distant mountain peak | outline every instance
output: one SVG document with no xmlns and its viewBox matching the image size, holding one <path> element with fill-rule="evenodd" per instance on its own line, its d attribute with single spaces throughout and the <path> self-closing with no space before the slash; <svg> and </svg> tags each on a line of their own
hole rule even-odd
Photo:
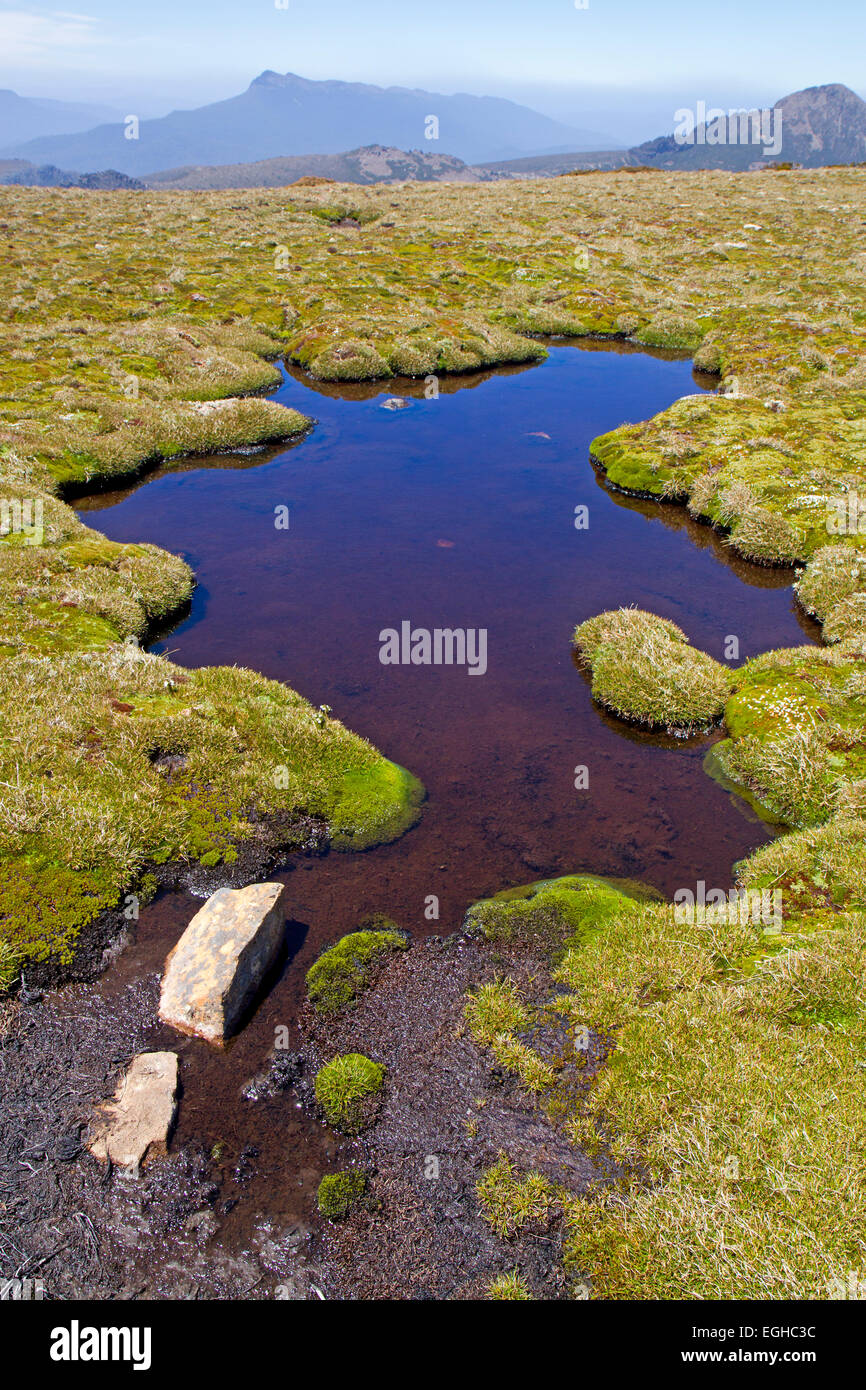
<svg viewBox="0 0 866 1390">
<path fill-rule="evenodd" d="M 285 86 L 304 81 L 297 74 L 289 73 L 281 74 L 273 70 L 265 70 L 250 82 L 250 88 L 258 86 L 276 87 Z"/>
</svg>

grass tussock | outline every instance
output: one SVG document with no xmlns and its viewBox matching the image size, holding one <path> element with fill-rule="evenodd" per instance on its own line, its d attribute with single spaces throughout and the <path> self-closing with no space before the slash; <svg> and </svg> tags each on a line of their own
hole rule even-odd
<svg viewBox="0 0 866 1390">
<path fill-rule="evenodd" d="M 521 1174 L 503 1152 L 478 1182 L 476 1189 L 483 1215 L 500 1238 L 508 1239 L 527 1228 L 544 1231 L 557 1211 L 559 1201 L 556 1187 L 540 1173 Z"/>
<path fill-rule="evenodd" d="M 532 1297 L 523 1278 L 517 1270 L 512 1270 L 495 1278 L 490 1284 L 487 1291 L 487 1298 L 493 1301 L 531 1301 Z"/>
<path fill-rule="evenodd" d="M 745 664 L 736 674 L 736 687 L 725 707 L 726 739 L 713 750 L 714 761 L 730 781 L 744 787 L 755 803 L 777 821 L 795 827 L 821 824 L 837 812 L 866 809 L 866 670 L 861 659 L 842 646 L 830 649 L 807 647 L 766 653 Z"/>
<path fill-rule="evenodd" d="M 619 717 L 650 727 L 686 732 L 711 725 L 721 717 L 733 680 L 730 670 L 690 645 L 684 633 L 674 623 L 641 610 L 624 608 L 595 617 L 577 626 L 573 639 L 582 658 L 592 673 L 592 697 Z"/>
<path fill-rule="evenodd" d="M 477 1042 L 488 1049 L 499 1066 L 517 1077 L 524 1090 L 531 1095 L 540 1095 L 552 1089 L 556 1079 L 554 1068 L 516 1034 L 529 1031 L 533 1021 L 533 1014 L 523 1002 L 515 982 L 510 979 L 496 979 L 469 993 L 464 1015 L 471 1034 Z"/>
</svg>

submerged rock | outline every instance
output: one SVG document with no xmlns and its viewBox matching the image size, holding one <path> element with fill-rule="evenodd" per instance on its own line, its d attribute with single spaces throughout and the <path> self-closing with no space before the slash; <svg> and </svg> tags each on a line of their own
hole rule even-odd
<svg viewBox="0 0 866 1390">
<path fill-rule="evenodd" d="M 160 1018 L 181 1031 L 219 1043 L 236 1031 L 242 1016 L 278 954 L 284 939 L 286 914 L 284 902 L 285 886 L 279 883 L 263 883 L 236 890 L 221 887 L 195 915 L 166 961 L 160 1004 Z"/>
<path fill-rule="evenodd" d="M 171 1052 L 142 1053 L 134 1058 L 117 1089 L 114 1100 L 100 1106 L 90 1132 L 88 1147 L 96 1158 L 122 1166 L 137 1168 L 147 1156 L 166 1152 L 169 1134 L 175 1117 L 178 1073 L 178 1056 Z"/>
</svg>

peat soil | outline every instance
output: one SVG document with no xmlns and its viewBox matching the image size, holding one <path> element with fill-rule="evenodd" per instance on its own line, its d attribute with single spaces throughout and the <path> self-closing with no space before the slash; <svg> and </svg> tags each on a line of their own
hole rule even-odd
<svg viewBox="0 0 866 1390">
<path fill-rule="evenodd" d="M 28 990 L 0 1014 L 0 1264 L 7 1278 L 41 1278 L 51 1299 L 478 1299 L 495 1276 L 517 1270 L 533 1298 L 573 1298 L 576 1276 L 563 1270 L 559 1208 L 502 1242 L 483 1215 L 475 1187 L 483 1172 L 505 1152 L 520 1171 L 538 1171 L 573 1194 L 587 1196 L 615 1175 L 612 1166 L 579 1152 L 545 1113 L 470 1035 L 463 1020 L 466 991 L 507 972 L 529 1005 L 542 1004 L 556 991 L 543 955 L 527 943 L 492 944 L 474 931 L 418 941 L 388 962 L 354 1008 L 335 1018 L 302 1009 L 297 1050 L 275 1050 L 240 1093 L 254 1128 L 283 1134 L 282 1162 L 296 1174 L 300 1216 L 265 1200 L 257 1145 L 185 1143 L 133 1173 L 94 1161 L 84 1146 L 93 1109 L 113 1088 L 132 1054 L 160 1046 L 159 975 L 149 974 L 111 995 L 79 984 L 48 1000 Z M 383 1099 L 365 1132 L 350 1139 L 330 1132 L 322 1122 L 312 1087 L 315 1073 L 326 1059 L 359 1050 L 388 1068 Z M 344 1222 L 315 1218 L 315 1187 L 325 1167 L 334 1171 L 356 1166 L 369 1178 L 366 1196 Z M 606 1041 L 593 1035 L 579 1065 L 567 1061 L 557 1079 L 575 1100 L 590 1085 L 607 1052 Z M 567 1048 L 566 1031 L 546 1026 L 530 1039 L 540 1056 L 557 1060 Z M 222 1240 L 221 1233 L 240 1204 L 251 1205 L 242 1242 Z"/>
<path fill-rule="evenodd" d="M 383 1101 L 372 1127 L 342 1145 L 336 1157 L 340 1168 L 355 1167 L 368 1175 L 367 1196 L 345 1220 L 326 1223 L 315 1246 L 325 1296 L 370 1299 L 479 1299 L 496 1276 L 516 1270 L 534 1299 L 573 1298 L 578 1277 L 562 1268 L 562 1211 L 554 1208 L 543 1221 L 526 1223 L 505 1242 L 496 1235 L 481 1209 L 475 1185 L 503 1152 L 520 1172 L 537 1171 L 572 1194 L 586 1196 L 616 1175 L 611 1165 L 578 1151 L 544 1111 L 470 1034 L 463 1019 L 467 991 L 504 974 L 514 979 L 523 999 L 532 1006 L 546 1002 L 557 991 L 542 953 L 526 943 L 490 943 L 477 930 L 429 939 L 393 956 L 355 1008 L 335 1019 L 304 1012 L 304 1076 L 335 1055 L 359 1050 L 388 1068 Z M 589 1087 L 608 1050 L 605 1040 L 590 1034 L 588 1050 L 560 1068 L 557 1084 L 575 1100 Z M 565 1028 L 546 1024 L 531 1035 L 534 1051 L 553 1063 L 569 1051 Z M 316 1108 L 310 1086 L 298 1088 L 308 1106 Z"/>
</svg>

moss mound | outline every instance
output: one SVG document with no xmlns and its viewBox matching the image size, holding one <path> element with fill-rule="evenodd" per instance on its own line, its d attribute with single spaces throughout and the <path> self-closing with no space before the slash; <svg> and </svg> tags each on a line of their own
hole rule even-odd
<svg viewBox="0 0 866 1390">
<path fill-rule="evenodd" d="M 370 982 L 377 966 L 393 951 L 406 949 L 409 944 L 405 934 L 395 929 L 365 930 L 349 934 L 323 953 L 313 964 L 306 975 L 307 993 L 311 1004 L 321 1013 L 336 1013 L 352 1004 L 360 993 Z"/>
<path fill-rule="evenodd" d="M 315 1079 L 315 1094 L 329 1124 L 346 1133 L 356 1133 L 370 1121 L 375 1107 L 375 1100 L 383 1088 L 386 1072 L 386 1067 L 361 1054 L 353 1053 L 336 1057 L 319 1069 Z"/>
<path fill-rule="evenodd" d="M 866 809 L 866 671 L 861 661 L 844 650 L 804 647 L 767 653 L 749 662 L 736 673 L 736 688 L 725 706 L 725 721 L 729 737 L 713 749 L 714 761 L 730 781 L 741 785 L 774 820 L 795 827 L 821 824 L 837 812 Z"/>
<path fill-rule="evenodd" d="M 501 892 L 493 898 L 477 902 L 468 909 L 463 927 L 479 929 L 491 940 L 540 940 L 552 949 L 561 951 L 578 945 L 622 914 L 633 915 L 641 903 L 657 899 L 659 895 L 653 889 L 627 880 L 609 879 L 591 875 L 572 875 L 537 882 Z"/>
<path fill-rule="evenodd" d="M 711 725 L 720 718 L 733 683 L 732 671 L 691 646 L 684 633 L 674 623 L 641 610 L 625 608 L 601 614 L 577 626 L 573 639 L 585 664 L 592 670 L 592 697 L 619 717 L 651 728 L 664 728 L 673 732 L 688 732 Z"/>
<path fill-rule="evenodd" d="M 404 768 L 384 758 L 379 758 L 364 765 L 348 765 L 339 785 L 328 819 L 333 847 L 338 849 L 362 850 L 397 839 L 418 822 L 426 792 L 421 782 Z"/>
<path fill-rule="evenodd" d="M 367 1175 L 356 1170 L 345 1170 L 338 1173 L 324 1176 L 321 1181 L 317 1193 L 317 1203 L 320 1213 L 328 1219 L 337 1220 L 345 1218 L 363 1197 L 367 1188 Z"/>
</svg>

